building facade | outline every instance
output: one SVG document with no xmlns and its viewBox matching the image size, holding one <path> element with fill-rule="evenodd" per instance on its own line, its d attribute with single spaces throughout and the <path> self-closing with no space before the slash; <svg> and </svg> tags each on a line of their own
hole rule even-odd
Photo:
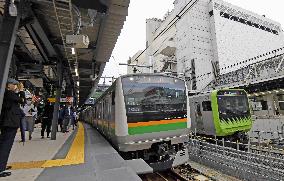
<svg viewBox="0 0 284 181">
<path fill-rule="evenodd" d="M 139 50 L 128 62 L 129 64 L 140 65 L 152 66 L 148 68 L 142 67 L 135 67 L 138 73 L 141 72 L 146 73 L 150 72 L 154 73 L 165 72 L 170 72 L 176 74 L 177 72 L 176 49 L 175 37 L 176 37 L 176 26 L 169 26 L 170 22 L 175 16 L 174 10 L 169 12 L 165 15 L 164 20 L 159 19 L 155 18 L 147 19 L 146 22 L 146 50 Z M 128 69 L 128 73 L 134 73 L 133 70 L 135 70 L 131 65 Z"/>
<path fill-rule="evenodd" d="M 180 75 L 184 75 L 190 86 L 189 89 L 204 90 L 214 80 L 216 76 L 232 72 L 244 67 L 284 53 L 284 35 L 280 24 L 263 16 L 254 13 L 220 0 L 174 0 L 174 9 L 166 14 L 163 20 L 154 18 L 146 20 L 146 50 L 140 51 L 130 59 L 129 63 L 133 64 L 153 66 L 150 68 L 136 68 L 141 72 L 172 72 Z M 133 73 L 133 67 L 130 67 L 128 73 Z M 194 78 L 195 85 L 191 86 Z"/>
<path fill-rule="evenodd" d="M 280 24 L 268 18 L 263 15 L 259 15 L 228 3 L 221 0 L 174 0 L 174 9 L 166 15 L 164 20 L 154 19 L 148 19 L 146 23 L 147 37 L 145 51 L 140 51 L 130 59 L 129 64 L 145 65 L 149 65 L 153 68 L 136 68 L 141 72 L 168 72 L 177 73 L 176 75 L 185 78 L 189 90 L 204 91 L 214 87 L 218 88 L 227 87 L 234 87 L 243 88 L 248 91 L 253 114 L 257 118 L 254 124 L 253 131 L 267 131 L 266 138 L 272 139 L 270 132 L 284 132 L 284 126 L 284 104 L 284 35 Z M 128 72 L 132 73 L 133 67 Z"/>
</svg>

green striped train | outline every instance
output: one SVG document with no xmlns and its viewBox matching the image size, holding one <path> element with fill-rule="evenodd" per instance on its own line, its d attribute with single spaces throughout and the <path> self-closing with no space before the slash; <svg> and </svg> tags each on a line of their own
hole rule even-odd
<svg viewBox="0 0 284 181">
<path fill-rule="evenodd" d="M 212 137 L 223 138 L 228 141 L 247 143 L 248 139 L 247 132 L 251 129 L 252 125 L 252 119 L 249 106 L 248 99 L 247 95 L 245 91 L 241 89 L 222 89 L 220 90 L 214 90 L 209 92 L 196 95 L 192 95 L 189 97 L 190 115 L 192 123 L 191 127 L 192 131 L 199 135 Z"/>
<path fill-rule="evenodd" d="M 137 161 L 137 165 L 143 165 L 143 168 L 136 172 L 140 173 L 151 172 L 160 170 L 164 170 L 184 163 L 188 161 L 188 151 L 185 145 L 189 140 L 190 124 L 187 119 L 187 107 L 188 103 L 186 86 L 184 81 L 178 78 L 159 74 L 136 74 L 132 75 L 127 75 L 119 77 L 112 85 L 95 103 L 93 106 L 89 107 L 82 112 L 82 119 L 91 124 L 99 130 L 114 146 L 125 160 Z"/>
</svg>

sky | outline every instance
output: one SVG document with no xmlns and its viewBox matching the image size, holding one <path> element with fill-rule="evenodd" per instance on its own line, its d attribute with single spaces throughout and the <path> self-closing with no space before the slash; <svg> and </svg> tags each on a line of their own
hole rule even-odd
<svg viewBox="0 0 284 181">
<path fill-rule="evenodd" d="M 126 63 L 128 59 L 134 55 L 138 50 L 144 50 L 146 47 L 146 18 L 158 18 L 162 19 L 166 12 L 171 10 L 175 7 L 173 4 L 174 0 L 130 0 L 130 5 L 128 10 L 128 14 L 127 18 L 116 44 L 111 57 L 104 71 L 103 76 L 112 77 L 112 76 L 117 77 L 126 74 L 127 70 L 127 66 L 122 66 L 118 63 Z M 225 0 L 225 1 L 260 15 L 266 15 L 266 17 L 278 22 L 282 24 L 282 29 L 284 29 L 284 0 Z M 110 80 L 106 80 L 107 85 Z"/>
</svg>

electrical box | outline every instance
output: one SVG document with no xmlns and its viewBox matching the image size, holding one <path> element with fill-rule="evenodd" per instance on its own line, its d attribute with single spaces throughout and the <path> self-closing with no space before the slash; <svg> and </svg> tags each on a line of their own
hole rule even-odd
<svg viewBox="0 0 284 181">
<path fill-rule="evenodd" d="M 69 45 L 73 46 L 75 48 L 88 48 L 89 44 L 89 37 L 86 35 L 66 35 L 66 43 Z"/>
</svg>

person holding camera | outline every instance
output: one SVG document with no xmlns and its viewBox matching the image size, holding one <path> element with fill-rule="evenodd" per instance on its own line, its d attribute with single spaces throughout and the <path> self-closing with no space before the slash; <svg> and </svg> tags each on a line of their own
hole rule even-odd
<svg viewBox="0 0 284 181">
<path fill-rule="evenodd" d="M 19 104 L 23 104 L 25 102 L 25 98 L 24 87 L 22 83 L 20 83 L 14 79 L 9 78 L 7 81 L 7 85 L 5 91 L 2 109 L 0 117 L 0 128 L 1 132 L 0 137 L 0 177 L 6 177 L 11 175 L 11 172 L 6 172 L 8 159 L 10 154 L 11 149 L 13 145 L 17 130 L 20 126 L 20 121 L 22 118 L 23 114 Z"/>
</svg>

